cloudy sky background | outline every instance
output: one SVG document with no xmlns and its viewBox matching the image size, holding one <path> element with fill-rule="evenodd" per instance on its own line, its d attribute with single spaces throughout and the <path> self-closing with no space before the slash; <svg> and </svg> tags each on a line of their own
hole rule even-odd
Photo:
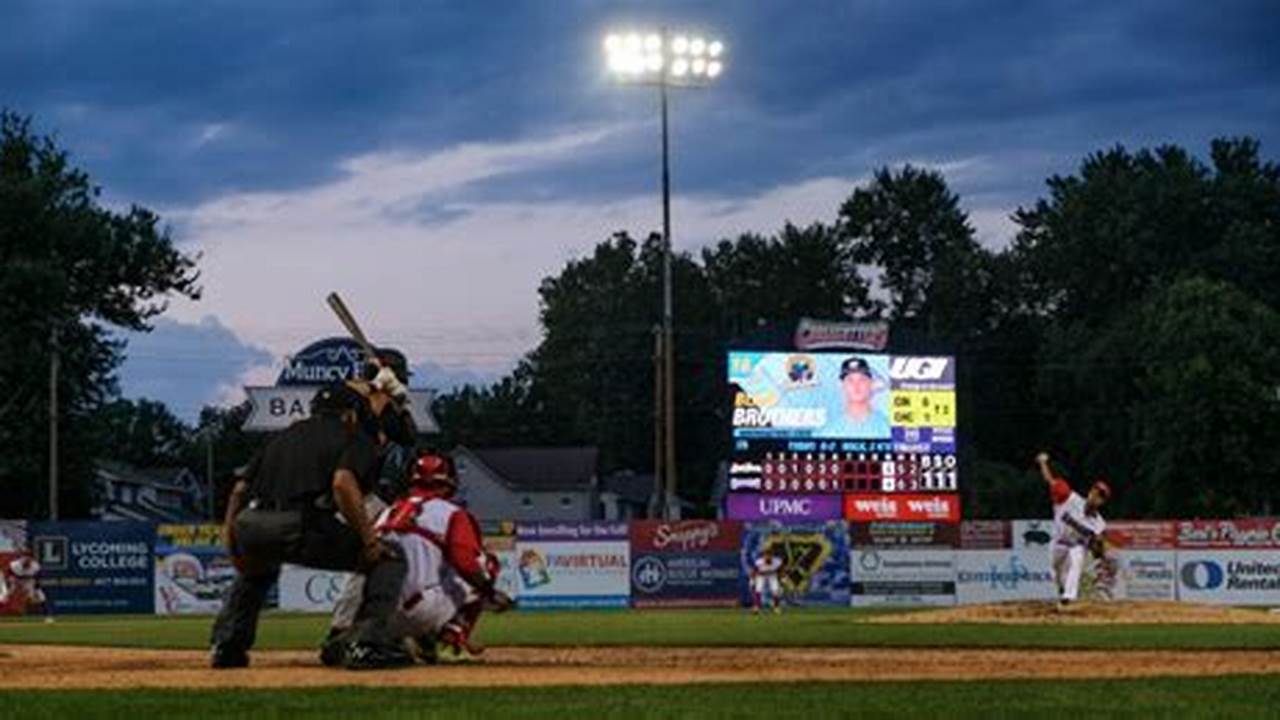
<svg viewBox="0 0 1280 720">
<path fill-rule="evenodd" d="M 204 403 L 237 401 L 241 385 L 273 382 L 282 356 L 340 329 L 322 301 L 329 289 L 342 291 L 377 341 L 402 347 L 419 368 L 415 383 L 439 387 L 494 379 L 537 343 L 538 282 L 619 229 L 641 236 L 660 226 L 657 103 L 654 92 L 612 84 L 603 73 L 601 40 L 607 28 L 668 26 L 715 32 L 728 46 L 727 71 L 714 87 L 673 97 L 673 218 L 676 247 L 689 250 L 737 233 L 833 219 L 838 205 L 876 166 L 912 162 L 943 170 L 984 243 L 1001 247 L 1015 231 L 1007 215 L 1041 196 L 1047 175 L 1071 172 L 1085 154 L 1118 144 L 1135 147 L 1177 142 L 1203 155 L 1212 137 L 1247 134 L 1261 139 L 1266 156 L 1280 157 L 1280 5 L 1272 0 L 1171 0 L 1098 3 L 879 1 L 642 2 L 143 2 L 6 0 L 0 30 L 0 105 L 32 116 L 39 131 L 53 133 L 117 206 L 139 203 L 162 213 L 181 249 L 202 254 L 204 298 L 174 304 L 149 335 L 131 336 L 121 384 L 126 395 L 159 398 L 190 420 Z"/>
</svg>

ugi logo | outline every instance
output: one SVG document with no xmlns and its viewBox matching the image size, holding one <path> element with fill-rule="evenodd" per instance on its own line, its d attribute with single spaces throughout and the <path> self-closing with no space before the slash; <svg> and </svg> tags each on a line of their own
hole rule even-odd
<svg viewBox="0 0 1280 720">
<path fill-rule="evenodd" d="M 830 541 L 823 533 L 796 533 L 785 535 L 772 535 L 765 539 L 761 546 L 761 551 L 770 550 L 774 555 L 783 559 L 783 566 L 780 576 L 781 583 L 789 592 L 804 591 L 809 587 L 812 577 L 832 555 L 832 546 Z"/>
<path fill-rule="evenodd" d="M 949 358 L 937 357 L 894 357 L 891 362 L 890 371 L 891 378 L 897 380 L 907 380 L 932 381 L 941 379 L 944 375 L 948 366 Z"/>
</svg>

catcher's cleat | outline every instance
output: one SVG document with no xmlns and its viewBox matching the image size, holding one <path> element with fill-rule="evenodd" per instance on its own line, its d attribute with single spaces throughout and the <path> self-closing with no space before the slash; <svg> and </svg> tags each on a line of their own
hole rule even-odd
<svg viewBox="0 0 1280 720">
<path fill-rule="evenodd" d="M 441 631 L 439 640 L 435 646 L 437 660 L 442 663 L 458 663 L 477 662 L 484 651 L 483 647 L 470 642 L 466 632 L 455 627 L 447 627 Z"/>
<path fill-rule="evenodd" d="M 415 637 L 404 637 L 403 644 L 406 651 L 418 662 L 429 665 L 437 664 L 439 660 L 436 639 L 429 633 Z"/>
<path fill-rule="evenodd" d="M 217 669 L 245 668 L 249 666 L 249 658 L 247 653 L 243 650 L 220 644 L 216 644 L 211 647 L 210 654 L 210 668 Z"/>
<path fill-rule="evenodd" d="M 345 664 L 346 652 L 349 642 L 344 632 L 333 629 L 321 646 L 319 657 L 322 664 L 327 667 L 339 667 Z"/>
<path fill-rule="evenodd" d="M 376 645 L 371 643 L 362 642 L 350 643 L 346 650 L 344 665 L 347 670 L 366 670 L 396 668 L 410 666 L 414 663 L 414 659 L 400 647 Z"/>
</svg>

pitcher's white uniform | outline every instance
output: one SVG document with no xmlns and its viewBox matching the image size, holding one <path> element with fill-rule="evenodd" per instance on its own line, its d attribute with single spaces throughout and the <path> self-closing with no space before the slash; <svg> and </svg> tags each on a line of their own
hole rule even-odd
<svg viewBox="0 0 1280 720">
<path fill-rule="evenodd" d="M 1056 477 L 1049 486 L 1054 512 L 1054 540 L 1052 546 L 1053 565 L 1060 592 L 1060 600 L 1073 601 L 1077 599 L 1088 547 L 1091 539 L 1102 534 L 1106 526 L 1105 521 L 1099 513 L 1087 514 L 1085 498 L 1073 491 L 1066 481 Z"/>
<path fill-rule="evenodd" d="M 380 514 L 376 527 L 385 540 L 398 544 L 404 551 L 408 568 L 401 595 L 401 616 L 411 627 L 414 634 L 437 633 L 467 605 L 477 602 L 481 597 L 463 577 L 491 576 L 490 565 L 478 524 L 470 514 L 450 501 L 432 495 L 413 492 Z"/>
<path fill-rule="evenodd" d="M 782 559 L 776 556 L 768 557 L 762 555 L 753 562 L 754 573 L 752 581 L 752 588 L 758 600 L 767 594 L 767 595 L 775 600 L 780 597 L 780 591 L 779 572 L 783 564 Z"/>
</svg>

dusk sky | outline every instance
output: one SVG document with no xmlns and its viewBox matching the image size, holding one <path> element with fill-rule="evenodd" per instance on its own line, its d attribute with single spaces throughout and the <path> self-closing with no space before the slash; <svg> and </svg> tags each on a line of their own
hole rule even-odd
<svg viewBox="0 0 1280 720">
<path fill-rule="evenodd" d="M 1280 1 L 1174 0 L 1103 3 L 889 1 L 555 2 L 147 2 L 0 0 L 0 106 L 32 116 L 37 132 L 52 133 L 118 208 L 134 202 L 160 212 L 182 250 L 201 253 L 203 299 L 174 303 L 148 336 L 131 335 L 121 377 L 124 394 L 161 399 L 189 420 L 203 404 L 239 401 L 242 385 L 273 382 L 282 356 L 341 329 L 322 300 L 329 290 L 342 291 L 377 342 L 402 347 L 419 369 L 414 383 L 441 387 L 496 378 L 538 343 L 538 282 L 619 229 L 640 237 L 660 227 L 658 103 L 653 89 L 619 86 L 604 73 L 602 40 L 607 29 L 668 27 L 718 36 L 727 46 L 725 73 L 713 87 L 674 93 L 672 109 L 673 234 L 677 249 L 690 250 L 745 231 L 774 232 L 785 222 L 833 221 L 840 202 L 877 167 L 911 162 L 943 171 L 984 243 L 999 248 L 1016 232 L 1008 214 L 1042 196 L 1046 176 L 1073 171 L 1085 154 L 1119 144 L 1134 148 L 1175 142 L 1203 156 L 1214 136 L 1252 135 L 1268 158 L 1280 158 Z"/>
</svg>

